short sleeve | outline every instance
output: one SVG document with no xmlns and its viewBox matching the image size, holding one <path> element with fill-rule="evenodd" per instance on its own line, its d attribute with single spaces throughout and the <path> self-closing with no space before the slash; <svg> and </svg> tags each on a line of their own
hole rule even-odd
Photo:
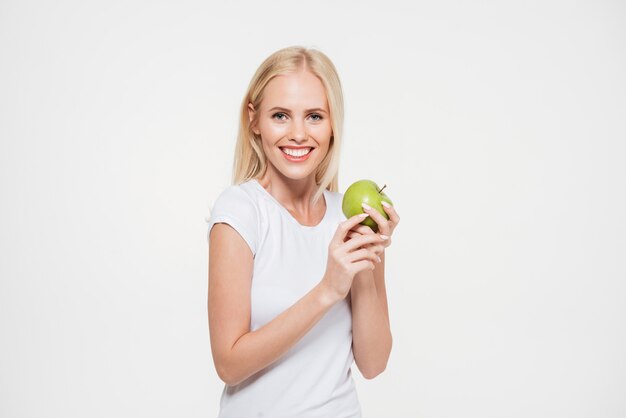
<svg viewBox="0 0 626 418">
<path fill-rule="evenodd" d="M 224 190 L 215 201 L 212 207 L 207 221 L 208 225 L 207 232 L 207 241 L 209 240 L 210 232 L 213 226 L 218 223 L 224 223 L 228 224 L 236 230 L 249 246 L 254 256 L 256 254 L 257 248 L 259 218 L 256 204 L 252 197 L 248 194 L 239 186 L 233 185 Z"/>
</svg>

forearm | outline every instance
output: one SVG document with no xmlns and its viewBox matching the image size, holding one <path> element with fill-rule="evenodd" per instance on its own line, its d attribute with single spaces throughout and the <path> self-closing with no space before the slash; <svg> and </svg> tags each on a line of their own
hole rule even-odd
<svg viewBox="0 0 626 418">
<path fill-rule="evenodd" d="M 364 377 L 370 379 L 381 373 L 386 367 L 391 350 L 392 338 L 387 309 L 386 293 L 384 287 L 384 257 L 382 262 L 377 264 L 375 270 L 362 272 L 354 281 L 351 290 L 352 313 L 353 323 L 353 353 L 358 367 Z"/>
<path fill-rule="evenodd" d="M 337 301 L 321 282 L 289 308 L 259 329 L 245 334 L 236 341 L 225 360 L 222 379 L 229 385 L 237 384 L 276 361 L 298 342 L 326 313 Z"/>
</svg>

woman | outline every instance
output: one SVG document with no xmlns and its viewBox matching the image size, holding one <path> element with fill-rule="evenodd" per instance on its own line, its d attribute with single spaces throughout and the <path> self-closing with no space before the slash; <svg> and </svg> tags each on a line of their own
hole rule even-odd
<svg viewBox="0 0 626 418">
<path fill-rule="evenodd" d="M 338 192 L 338 167 L 343 121 L 343 101 L 340 82 L 332 62 L 322 52 L 292 46 L 276 52 L 265 60 L 254 75 L 242 104 L 240 125 L 235 157 L 233 185 L 225 189 L 214 203 L 209 221 L 209 267 L 208 312 L 212 355 L 218 375 L 226 384 L 221 398 L 220 417 L 246 418 L 251 417 L 361 417 L 361 412 L 350 368 L 353 360 L 365 378 L 371 379 L 385 369 L 391 348 L 391 337 L 384 280 L 384 249 L 390 245 L 390 237 L 400 218 L 393 208 L 386 208 L 389 221 L 371 208 L 347 220 L 341 211 L 342 194 Z M 379 234 L 359 223 L 368 215 L 379 224 Z"/>
</svg>

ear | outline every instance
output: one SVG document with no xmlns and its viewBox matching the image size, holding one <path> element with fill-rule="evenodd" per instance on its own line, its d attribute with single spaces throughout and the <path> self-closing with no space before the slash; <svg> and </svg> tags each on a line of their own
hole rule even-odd
<svg viewBox="0 0 626 418">
<path fill-rule="evenodd" d="M 260 133 L 254 124 L 255 116 L 256 116 L 256 112 L 252 103 L 248 103 L 248 111 L 249 121 L 251 125 L 251 128 L 254 133 L 258 135 Z"/>
</svg>

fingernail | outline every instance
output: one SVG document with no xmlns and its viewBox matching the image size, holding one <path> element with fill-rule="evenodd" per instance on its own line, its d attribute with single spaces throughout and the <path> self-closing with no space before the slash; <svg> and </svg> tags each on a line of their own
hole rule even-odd
<svg viewBox="0 0 626 418">
<path fill-rule="evenodd" d="M 362 203 L 362 207 L 367 210 L 371 210 L 372 208 L 368 205 L 366 203 Z"/>
<path fill-rule="evenodd" d="M 381 233 L 380 237 L 384 240 L 387 240 L 389 237 L 385 235 L 382 235 Z"/>
<path fill-rule="evenodd" d="M 381 201 L 381 204 L 384 206 L 389 208 L 390 206 L 391 208 L 391 205 L 385 201 Z"/>
<path fill-rule="evenodd" d="M 380 257 L 377 256 L 378 263 L 379 262 L 381 262 L 382 261 Z"/>
<path fill-rule="evenodd" d="M 370 216 L 366 213 L 362 213 L 362 214 L 357 215 L 362 218 L 367 218 L 365 217 Z"/>
</svg>

